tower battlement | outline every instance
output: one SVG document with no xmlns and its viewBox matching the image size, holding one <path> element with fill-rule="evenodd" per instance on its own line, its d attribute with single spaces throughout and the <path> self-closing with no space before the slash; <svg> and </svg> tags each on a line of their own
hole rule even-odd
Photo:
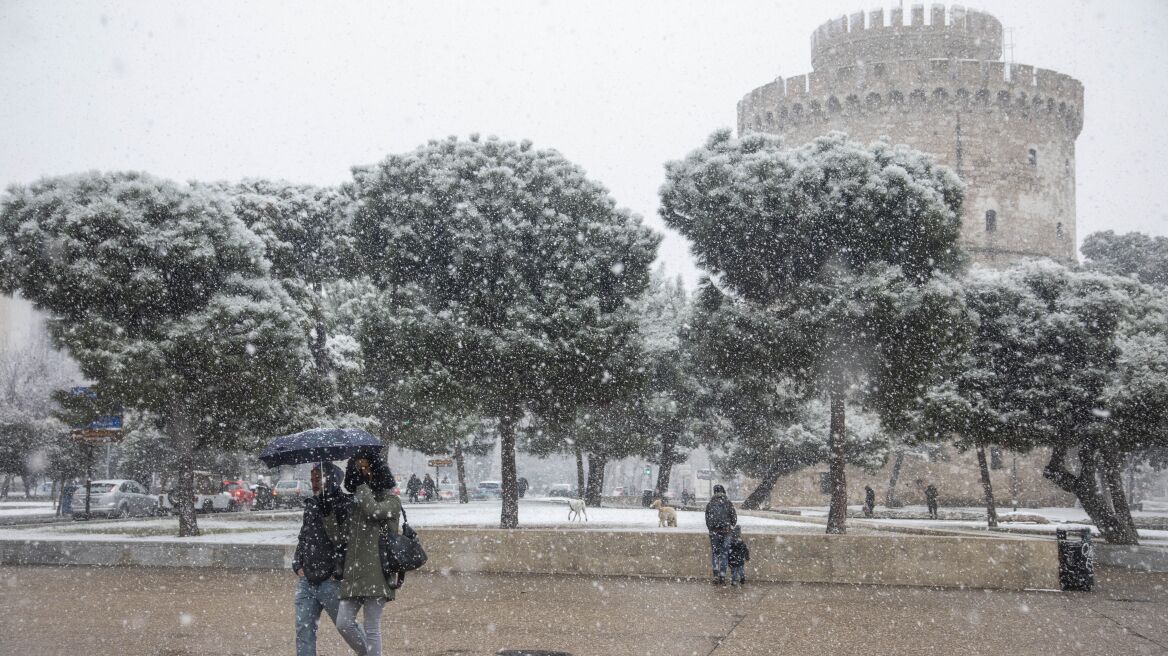
<svg viewBox="0 0 1168 656">
<path fill-rule="evenodd" d="M 1083 117 L 1083 87 L 1081 82 L 1065 74 L 1028 65 L 991 61 L 933 59 L 898 61 L 840 67 L 777 80 L 752 91 L 739 103 L 739 124 L 745 129 L 768 131 L 791 122 L 812 121 L 824 115 L 843 112 L 855 114 L 894 109 L 931 111 L 970 110 L 979 107 L 1006 113 L 1013 117 L 1042 120 L 1065 128 L 1073 139 L 1081 132 Z"/>
<path fill-rule="evenodd" d="M 883 8 L 839 17 L 823 24 L 811 34 L 812 69 L 828 69 L 860 64 L 918 58 L 933 59 L 942 58 L 996 61 L 1002 56 L 1003 29 L 1000 21 L 992 15 L 958 5 L 948 8 L 942 4 L 932 4 L 927 15 L 923 4 L 912 5 L 907 21 L 902 7 L 893 8 L 886 14 Z"/>
</svg>

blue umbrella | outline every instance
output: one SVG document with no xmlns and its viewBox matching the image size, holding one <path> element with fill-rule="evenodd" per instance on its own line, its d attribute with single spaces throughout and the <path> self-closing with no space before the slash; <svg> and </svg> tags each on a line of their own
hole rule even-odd
<svg viewBox="0 0 1168 656">
<path fill-rule="evenodd" d="M 346 459 L 362 451 L 371 451 L 378 452 L 383 448 L 380 440 L 366 431 L 358 429 L 318 428 L 276 438 L 260 453 L 259 458 L 269 467 Z"/>
</svg>

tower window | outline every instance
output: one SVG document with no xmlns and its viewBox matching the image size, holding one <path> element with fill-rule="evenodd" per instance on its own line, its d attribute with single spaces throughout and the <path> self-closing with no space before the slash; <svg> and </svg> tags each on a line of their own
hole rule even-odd
<svg viewBox="0 0 1168 656">
<path fill-rule="evenodd" d="M 988 210 L 985 215 L 985 229 L 988 234 L 996 231 L 997 215 L 995 210 Z"/>
<path fill-rule="evenodd" d="M 1056 225 L 1056 236 L 1061 240 L 1064 236 L 1064 231 L 1062 222 L 1058 222 Z"/>
<path fill-rule="evenodd" d="M 1028 164 L 1031 166 L 1037 166 L 1037 151 L 1034 147 L 1028 150 Z"/>
</svg>

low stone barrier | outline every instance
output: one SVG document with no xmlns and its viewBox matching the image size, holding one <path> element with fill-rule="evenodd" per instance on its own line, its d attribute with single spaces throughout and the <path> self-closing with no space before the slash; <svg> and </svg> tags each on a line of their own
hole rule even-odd
<svg viewBox="0 0 1168 656">
<path fill-rule="evenodd" d="M 1014 589 L 1058 589 L 1058 572 L 1056 544 L 1049 540 L 900 535 L 747 534 L 752 557 L 747 570 L 748 579 L 759 581 Z M 444 572 L 643 576 L 670 578 L 709 578 L 709 538 L 699 533 L 604 530 L 500 529 L 448 529 L 428 529 L 420 533 L 430 559 L 425 569 Z M 0 540 L 0 565 L 95 565 L 245 568 L 289 568 L 294 547 L 290 545 L 221 544 L 178 541 L 53 541 Z"/>
</svg>

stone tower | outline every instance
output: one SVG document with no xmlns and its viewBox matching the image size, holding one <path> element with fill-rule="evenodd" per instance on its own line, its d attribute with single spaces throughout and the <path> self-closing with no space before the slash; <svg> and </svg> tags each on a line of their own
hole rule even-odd
<svg viewBox="0 0 1168 656">
<path fill-rule="evenodd" d="M 867 142 L 882 137 L 929 153 L 955 170 L 967 185 L 961 244 L 976 262 L 1001 266 L 1023 257 L 1046 256 L 1063 261 L 1076 260 L 1075 141 L 1082 128 L 1083 85 L 1065 74 L 1002 61 L 1003 28 L 998 18 L 958 6 L 931 5 L 927 18 L 923 5 L 913 5 L 907 25 L 902 8 L 861 12 L 824 23 L 811 36 L 813 72 L 769 83 L 750 92 L 738 104 L 738 133 L 763 132 L 783 136 L 786 144 L 794 147 L 833 130 L 845 131 L 854 139 Z"/>
</svg>

